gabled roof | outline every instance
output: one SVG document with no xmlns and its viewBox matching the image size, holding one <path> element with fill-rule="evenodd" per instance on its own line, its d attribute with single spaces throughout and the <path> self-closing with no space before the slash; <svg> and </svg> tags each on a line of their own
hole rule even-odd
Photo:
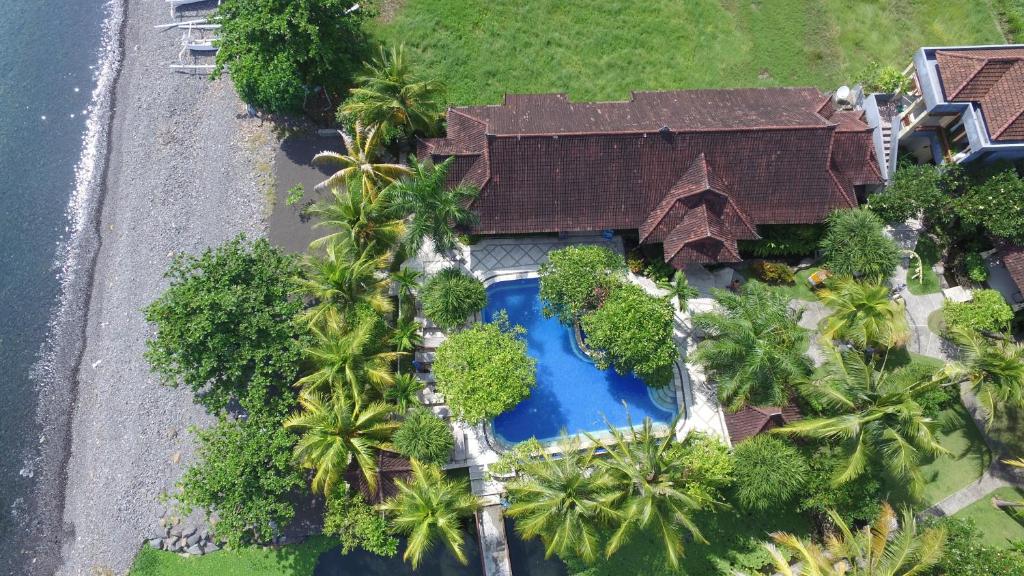
<svg viewBox="0 0 1024 576">
<path fill-rule="evenodd" d="M 993 140 L 1024 140 L 1024 47 L 977 49 L 940 49 L 935 52 L 941 84 L 947 100 L 954 102 L 977 102 L 988 126 L 989 134 Z"/>
<path fill-rule="evenodd" d="M 801 419 L 802 415 L 796 405 L 791 402 L 784 407 L 766 406 L 748 406 L 734 413 L 726 412 L 724 416 L 730 439 L 734 445 L 756 435 Z"/>
<path fill-rule="evenodd" d="M 995 242 L 1004 266 L 1012 279 L 1018 290 L 1024 293 L 1024 246 L 1010 241 L 1000 239 Z"/>
</svg>

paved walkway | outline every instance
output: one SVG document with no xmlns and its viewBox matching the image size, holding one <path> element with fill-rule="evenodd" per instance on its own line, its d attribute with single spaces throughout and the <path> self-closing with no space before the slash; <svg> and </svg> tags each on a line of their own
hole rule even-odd
<svg viewBox="0 0 1024 576">
<path fill-rule="evenodd" d="M 1010 485 L 1005 476 L 1002 465 L 997 462 L 992 465 L 978 480 L 949 496 L 921 513 L 922 516 L 950 516 L 977 501 L 985 497 L 993 491 L 999 488 Z"/>
</svg>

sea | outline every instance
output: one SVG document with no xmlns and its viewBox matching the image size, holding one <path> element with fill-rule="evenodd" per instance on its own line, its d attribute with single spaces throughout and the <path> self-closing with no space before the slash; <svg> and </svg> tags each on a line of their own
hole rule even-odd
<svg viewBox="0 0 1024 576">
<path fill-rule="evenodd" d="M 110 96 L 119 57 L 120 0 L 6 0 L 0 15 L 0 455 L 0 574 L 28 573 L 17 563 L 39 556 L 34 546 L 43 540 L 53 544 L 58 534 L 30 534 L 30 524 L 52 532 L 53 523 L 41 523 L 33 496 L 43 474 L 45 450 L 60 450 L 61 434 L 52 434 L 54 421 L 66 416 L 74 388 L 69 367 L 77 364 L 74 358 L 59 358 L 63 354 L 74 356 L 86 294 L 82 291 L 95 247 L 83 246 L 84 231 L 94 224 L 100 197 Z M 41 497 L 52 505 L 62 496 L 52 485 Z M 40 397 L 62 402 L 64 406 L 40 406 Z"/>
</svg>

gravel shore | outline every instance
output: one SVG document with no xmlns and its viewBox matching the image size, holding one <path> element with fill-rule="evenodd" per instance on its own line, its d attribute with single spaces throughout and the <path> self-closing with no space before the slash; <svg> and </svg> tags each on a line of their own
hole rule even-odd
<svg viewBox="0 0 1024 576">
<path fill-rule="evenodd" d="M 157 32 L 154 25 L 171 21 L 165 0 L 130 0 L 125 28 L 123 69 L 118 80 L 107 177 L 100 224 L 101 240 L 89 303 L 85 347 L 79 368 L 64 505 L 64 541 L 59 574 L 88 575 L 101 568 L 124 574 L 144 540 L 153 534 L 166 507 L 158 501 L 161 494 L 171 489 L 193 458 L 193 439 L 187 428 L 212 420 L 192 400 L 190 390 L 163 387 L 142 357 L 150 332 L 141 310 L 162 293 L 167 283 L 162 275 L 176 252 L 198 252 L 243 232 L 253 236 L 263 235 L 275 144 L 270 125 L 249 117 L 227 78 L 211 83 L 205 76 L 174 73 L 168 69 L 180 50 L 181 31 Z"/>
</svg>

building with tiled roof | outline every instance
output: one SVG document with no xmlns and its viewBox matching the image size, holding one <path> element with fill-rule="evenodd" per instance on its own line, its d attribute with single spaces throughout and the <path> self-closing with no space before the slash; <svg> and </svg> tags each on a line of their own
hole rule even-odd
<svg viewBox="0 0 1024 576">
<path fill-rule="evenodd" d="M 747 406 L 736 412 L 725 412 L 724 417 L 730 441 L 735 445 L 755 435 L 766 432 L 772 429 L 781 427 L 800 419 L 802 416 L 795 404 L 791 403 L 783 407 L 765 406 Z"/>
<path fill-rule="evenodd" d="M 448 184 L 466 183 L 481 189 L 471 206 L 480 220 L 471 232 L 488 235 L 586 232 L 608 230 L 636 232 L 641 243 L 663 245 L 665 260 L 674 266 L 740 261 L 738 240 L 757 239 L 759 225 L 819 223 L 833 210 L 856 206 L 860 197 L 883 181 L 877 166 L 871 130 L 860 110 L 836 106 L 829 96 L 810 88 L 777 88 L 769 89 L 707 90 L 634 93 L 629 101 L 574 103 L 563 94 L 508 95 L 501 105 L 449 108 L 446 137 L 420 141 L 419 156 L 430 156 L 435 162 L 454 157 Z"/>
</svg>

